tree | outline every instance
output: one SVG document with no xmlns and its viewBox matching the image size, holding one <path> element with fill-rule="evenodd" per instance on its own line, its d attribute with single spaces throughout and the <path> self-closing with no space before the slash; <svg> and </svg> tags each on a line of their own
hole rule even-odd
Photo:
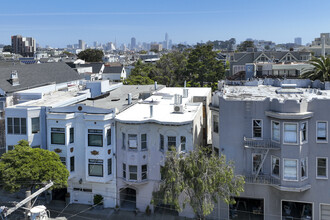
<svg viewBox="0 0 330 220">
<path fill-rule="evenodd" d="M 58 154 L 47 150 L 36 148 L 31 148 L 26 140 L 21 140 L 14 146 L 15 148 L 2 155 L 0 162 L 0 175 L 1 183 L 7 191 L 14 192 L 19 190 L 22 188 L 28 188 L 31 190 L 38 187 L 42 183 L 53 181 L 54 184 L 52 188 L 62 188 L 67 187 L 67 181 L 69 176 L 69 172 L 61 162 Z"/>
<path fill-rule="evenodd" d="M 12 52 L 12 46 L 11 45 L 7 45 L 3 47 L 3 52 Z"/>
<path fill-rule="evenodd" d="M 194 85 L 198 85 L 202 87 L 206 84 L 212 87 L 212 85 L 221 79 L 224 79 L 225 75 L 224 68 L 222 62 L 216 59 L 217 53 L 213 51 L 213 47 L 212 43 L 207 45 L 198 45 L 188 54 L 187 69 L 186 76 Z"/>
<path fill-rule="evenodd" d="M 313 67 L 304 69 L 302 71 L 301 78 L 308 78 L 312 80 L 316 80 L 317 79 L 323 81 L 329 81 L 330 77 L 330 58 L 321 56 L 320 58 L 315 58 L 317 57 L 312 58 L 309 62 Z"/>
<path fill-rule="evenodd" d="M 154 80 L 160 83 L 169 87 L 179 86 L 183 85 L 186 78 L 185 79 L 184 74 L 186 71 L 187 59 L 186 52 L 173 51 L 172 52 L 165 54 L 161 57 L 159 61 L 156 62 L 156 66 L 155 75 L 152 76 Z"/>
<path fill-rule="evenodd" d="M 125 79 L 123 83 L 126 85 L 149 85 L 154 83 L 154 81 L 147 76 L 137 75 L 131 75 L 126 79 Z"/>
<path fill-rule="evenodd" d="M 254 41 L 245 41 L 243 42 L 237 46 L 237 50 L 241 52 L 243 52 L 247 51 L 247 48 L 255 48 L 255 46 L 253 42 Z"/>
<path fill-rule="evenodd" d="M 94 49 L 87 49 L 83 51 L 82 51 L 77 55 L 79 59 L 85 60 L 87 62 L 101 62 L 104 55 L 103 51 L 102 50 Z"/>
<path fill-rule="evenodd" d="M 209 152 L 208 148 L 199 147 L 185 155 L 177 153 L 173 147 L 168 153 L 165 161 L 165 165 L 161 172 L 163 180 L 160 184 L 159 191 L 153 193 L 152 204 L 156 205 L 161 203 L 166 204 L 170 204 L 180 211 L 184 208 L 187 203 L 192 207 L 197 218 L 203 219 L 213 211 L 215 202 L 216 204 L 219 198 L 228 204 L 233 204 L 234 202 L 232 196 L 237 196 L 244 190 L 243 187 L 245 182 L 243 177 L 234 174 L 234 167 L 232 162 L 226 163 L 225 155 L 220 157 Z"/>
<path fill-rule="evenodd" d="M 63 51 L 63 54 L 69 57 L 71 57 L 76 56 L 74 54 L 67 51 Z"/>
</svg>

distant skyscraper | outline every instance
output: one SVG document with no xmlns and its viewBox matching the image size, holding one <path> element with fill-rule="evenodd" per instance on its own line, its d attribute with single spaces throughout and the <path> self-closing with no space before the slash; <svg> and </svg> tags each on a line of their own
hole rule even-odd
<svg viewBox="0 0 330 220">
<path fill-rule="evenodd" d="M 132 37 L 131 40 L 131 49 L 135 49 L 136 47 L 136 38 Z"/>
<path fill-rule="evenodd" d="M 96 41 L 95 40 L 93 44 L 95 48 L 98 47 L 98 42 Z"/>
<path fill-rule="evenodd" d="M 79 40 L 79 49 L 84 50 L 85 50 L 85 42 L 83 40 Z"/>
<path fill-rule="evenodd" d="M 23 37 L 20 35 L 14 35 L 16 36 L 11 36 L 12 50 L 13 53 L 17 54 L 21 54 L 22 56 L 26 56 L 33 57 L 35 52 L 36 52 L 36 42 L 34 38 L 30 37 Z"/>
<path fill-rule="evenodd" d="M 295 44 L 300 46 L 301 44 L 302 46 L 302 38 L 300 37 L 296 37 L 294 40 L 294 42 Z"/>
<path fill-rule="evenodd" d="M 169 37 L 167 32 L 165 35 L 165 37 L 164 48 L 167 49 L 169 49 Z"/>
</svg>

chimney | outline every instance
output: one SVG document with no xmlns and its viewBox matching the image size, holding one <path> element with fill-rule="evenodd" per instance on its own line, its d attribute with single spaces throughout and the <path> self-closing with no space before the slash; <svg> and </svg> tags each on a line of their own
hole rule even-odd
<svg viewBox="0 0 330 220">
<path fill-rule="evenodd" d="M 326 36 L 322 35 L 322 40 L 321 38 L 322 42 L 322 47 L 321 54 L 324 58 L 325 56 L 325 37 Z"/>
<path fill-rule="evenodd" d="M 132 104 L 132 94 L 130 93 L 128 93 L 128 105 Z"/>
<path fill-rule="evenodd" d="M 12 70 L 11 75 L 11 76 L 10 80 L 12 85 L 15 86 L 19 85 L 19 80 L 17 70 Z"/>
<path fill-rule="evenodd" d="M 154 84 L 154 90 L 157 90 L 157 81 L 155 81 Z"/>
<path fill-rule="evenodd" d="M 150 118 L 154 117 L 153 116 L 153 105 L 150 105 Z"/>
</svg>

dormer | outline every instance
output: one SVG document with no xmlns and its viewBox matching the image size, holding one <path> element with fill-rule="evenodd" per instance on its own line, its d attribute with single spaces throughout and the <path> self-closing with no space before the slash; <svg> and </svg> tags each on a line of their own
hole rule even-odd
<svg viewBox="0 0 330 220">
<path fill-rule="evenodd" d="M 16 86 L 19 85 L 19 81 L 18 74 L 17 70 L 12 70 L 11 74 L 10 81 L 12 85 L 12 86 Z"/>
</svg>

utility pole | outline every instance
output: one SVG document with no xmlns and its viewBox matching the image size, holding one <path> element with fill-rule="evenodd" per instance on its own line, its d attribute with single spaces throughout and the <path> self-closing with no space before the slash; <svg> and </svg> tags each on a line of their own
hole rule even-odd
<svg viewBox="0 0 330 220">
<path fill-rule="evenodd" d="M 29 211 L 31 208 L 31 200 L 39 195 L 43 192 L 49 189 L 54 184 L 51 180 L 50 183 L 45 186 L 37 191 L 31 195 L 31 191 L 26 191 L 26 195 L 27 197 L 25 199 L 18 203 L 13 207 L 8 209 L 7 207 L 1 206 L 0 209 L 0 218 L 2 219 L 6 219 L 8 215 L 9 215 L 25 204 L 26 204 L 26 207 Z"/>
</svg>

